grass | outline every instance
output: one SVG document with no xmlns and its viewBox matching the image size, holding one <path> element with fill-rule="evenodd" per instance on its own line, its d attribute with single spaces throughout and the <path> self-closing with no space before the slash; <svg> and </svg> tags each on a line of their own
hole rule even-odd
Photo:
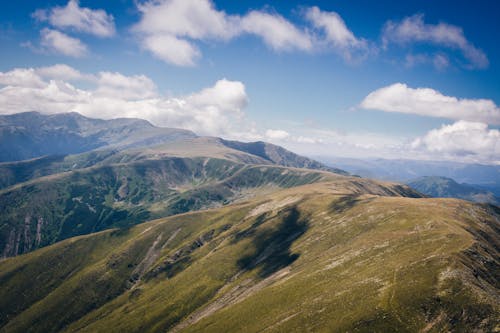
<svg viewBox="0 0 500 333">
<path fill-rule="evenodd" d="M 220 159 L 192 158 L 182 158 L 172 157 L 159 160 L 143 160 L 121 164 L 94 167 L 35 179 L 0 191 L 0 256 L 11 256 L 27 252 L 73 236 L 82 235 L 116 227 L 127 227 L 152 219 L 227 204 L 246 195 L 259 193 L 259 189 L 274 190 L 315 182 L 325 177 L 324 173 L 304 170 L 270 166 L 250 166 Z M 43 220 L 39 236 L 37 232 L 37 222 Z"/>
<path fill-rule="evenodd" d="M 78 331 L 83 332 L 226 332 L 245 331 L 294 332 L 315 331 L 381 332 L 493 331 L 499 327 L 498 306 L 498 212 L 487 206 L 480 206 L 453 199 L 416 199 L 397 196 L 392 185 L 359 180 L 354 184 L 343 178 L 338 180 L 294 187 L 221 208 L 173 216 L 129 228 L 73 238 L 31 253 L 0 262 L 0 295 L 1 331 L 10 332 Z M 132 284 L 130 280 L 137 266 L 146 267 L 144 275 Z M 156 251 L 157 255 L 149 267 L 144 265 L 145 256 Z"/>
</svg>

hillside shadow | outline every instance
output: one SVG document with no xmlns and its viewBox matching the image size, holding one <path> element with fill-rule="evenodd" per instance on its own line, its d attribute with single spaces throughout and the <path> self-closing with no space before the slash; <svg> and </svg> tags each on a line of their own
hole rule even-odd
<svg viewBox="0 0 500 333">
<path fill-rule="evenodd" d="M 330 212 L 339 214 L 347 211 L 354 207 L 356 204 L 360 202 L 358 196 L 352 195 L 347 195 L 332 203 L 330 207 Z"/>
<path fill-rule="evenodd" d="M 238 266 L 242 269 L 250 270 L 259 267 L 259 276 L 263 278 L 267 277 L 277 271 L 291 264 L 298 259 L 299 254 L 291 253 L 290 247 L 295 240 L 305 233 L 308 228 L 308 223 L 300 218 L 300 212 L 294 207 L 284 213 L 285 215 L 276 229 L 263 231 L 252 233 L 255 250 L 253 254 L 246 256 L 238 260 Z"/>
<path fill-rule="evenodd" d="M 266 221 L 267 221 L 267 214 L 263 214 L 259 215 L 255 220 L 253 224 L 247 229 L 241 230 L 237 232 L 233 235 L 233 239 L 231 240 L 231 244 L 234 244 L 245 238 L 251 237 L 255 236 L 257 232 L 257 228 Z"/>
</svg>

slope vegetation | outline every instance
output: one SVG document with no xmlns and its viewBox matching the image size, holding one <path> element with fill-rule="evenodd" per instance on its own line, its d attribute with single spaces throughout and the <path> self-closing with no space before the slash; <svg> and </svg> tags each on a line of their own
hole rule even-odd
<svg viewBox="0 0 500 333">
<path fill-rule="evenodd" d="M 113 163 L 49 175 L 11 186 L 0 191 L 0 252 L 3 257 L 21 254 L 66 238 L 98 231 L 113 227 L 126 227 L 157 217 L 166 216 L 209 207 L 219 206 L 246 197 L 280 189 L 315 182 L 332 174 L 312 170 L 294 169 L 268 165 L 263 166 L 238 163 L 223 159 L 195 157 L 191 158 L 165 157 L 158 159 L 134 159 L 129 156 L 119 155 L 128 160 L 115 160 Z"/>
<path fill-rule="evenodd" d="M 21 256 L 0 261 L 0 331 L 5 332 L 166 332 L 305 332 L 391 332 L 494 331 L 499 329 L 499 250 L 500 212 L 494 206 L 478 205 L 454 199 L 408 198 L 419 195 L 403 186 L 347 177 L 338 176 L 332 179 L 282 190 L 220 208 L 182 214 L 153 221 L 129 228 L 115 229 L 69 239 Z"/>
</svg>

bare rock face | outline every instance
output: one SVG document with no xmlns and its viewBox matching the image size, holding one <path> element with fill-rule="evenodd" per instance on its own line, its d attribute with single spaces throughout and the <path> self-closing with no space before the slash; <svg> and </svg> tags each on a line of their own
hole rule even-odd
<svg viewBox="0 0 500 333">
<path fill-rule="evenodd" d="M 43 224 L 44 222 L 43 217 L 38 217 L 37 222 L 36 231 L 35 246 L 38 247 L 40 246 L 42 239 L 42 230 Z"/>
</svg>

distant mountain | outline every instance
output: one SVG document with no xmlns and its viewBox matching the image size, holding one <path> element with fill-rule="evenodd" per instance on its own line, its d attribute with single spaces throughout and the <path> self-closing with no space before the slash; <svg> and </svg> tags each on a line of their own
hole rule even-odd
<svg viewBox="0 0 500 333">
<path fill-rule="evenodd" d="M 253 155 L 260 157 L 275 164 L 285 166 L 330 171 L 335 173 L 347 175 L 346 171 L 333 167 L 329 167 L 324 164 L 306 157 L 301 156 L 291 152 L 279 146 L 261 141 L 247 143 L 235 141 L 221 140 L 224 145 L 230 148 L 246 152 Z"/>
<path fill-rule="evenodd" d="M 76 112 L 51 115 L 44 115 L 37 112 L 26 112 L 10 115 L 0 116 L 0 162 L 22 160 L 55 154 L 60 155 L 81 153 L 99 148 L 120 149 L 148 146 L 190 138 L 195 138 L 196 134 L 190 131 L 178 129 L 155 127 L 146 120 L 125 118 L 108 120 L 94 119 L 82 116 Z"/>
<path fill-rule="evenodd" d="M 226 150 L 226 156 L 230 155 L 232 150 L 234 156 L 244 157 L 235 151 L 244 152 L 254 164 L 259 163 L 329 171 L 345 175 L 349 173 L 296 154 L 276 145 L 264 142 L 253 142 L 247 143 L 208 137 L 200 137 L 190 131 L 181 129 L 157 127 L 145 120 L 132 118 L 126 118 L 106 120 L 85 117 L 75 112 L 51 115 L 46 115 L 36 112 L 25 112 L 0 117 L 0 162 L 8 162 L 25 160 L 50 155 L 53 160 L 55 155 L 59 157 L 93 151 L 119 151 L 136 148 L 144 148 L 161 147 L 173 143 L 184 148 L 184 152 L 180 152 L 183 156 L 188 155 L 193 156 L 193 148 L 191 144 L 204 147 L 197 151 L 197 156 L 211 156 L 213 148 L 217 146 L 216 151 Z"/>
<path fill-rule="evenodd" d="M 464 183 L 481 186 L 500 196 L 500 165 L 494 165 L 472 164 L 447 161 L 429 161 L 398 159 L 394 160 L 388 159 L 364 159 L 324 157 L 317 156 L 316 158 L 328 165 L 333 165 L 349 172 L 363 177 L 402 182 L 407 182 L 420 177 L 429 176 L 439 176 L 453 179 L 459 183 Z"/>
<path fill-rule="evenodd" d="M 421 177 L 406 183 L 407 185 L 424 194 L 434 197 L 442 197 L 457 198 L 482 203 L 498 204 L 500 201 L 492 192 L 486 191 L 467 184 L 460 184 L 450 178 L 434 176 L 427 176 L 425 177 Z"/>
</svg>

